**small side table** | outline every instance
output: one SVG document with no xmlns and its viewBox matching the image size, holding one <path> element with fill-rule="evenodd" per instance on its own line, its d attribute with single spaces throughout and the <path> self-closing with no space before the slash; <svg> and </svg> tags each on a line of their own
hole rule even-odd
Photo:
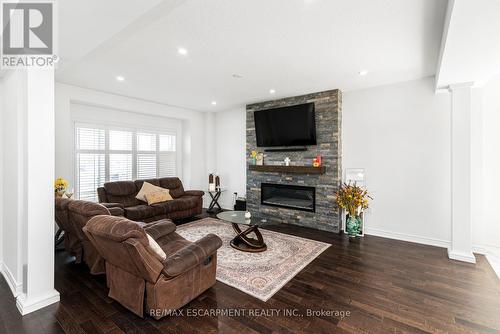
<svg viewBox="0 0 500 334">
<path fill-rule="evenodd" d="M 207 210 L 208 213 L 213 213 L 222 211 L 222 209 L 218 201 L 222 193 L 222 192 L 226 191 L 226 189 L 220 188 L 214 191 L 207 191 L 211 198 L 211 202 L 208 209 Z M 217 208 L 217 209 L 215 208 L 216 206 Z"/>
</svg>

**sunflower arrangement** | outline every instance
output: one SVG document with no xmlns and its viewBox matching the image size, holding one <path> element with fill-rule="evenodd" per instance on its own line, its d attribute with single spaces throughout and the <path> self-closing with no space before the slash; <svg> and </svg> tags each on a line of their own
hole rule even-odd
<svg viewBox="0 0 500 334">
<path fill-rule="evenodd" d="M 66 190 L 68 186 L 68 181 L 60 177 L 56 179 L 54 183 L 54 189 L 55 193 L 64 193 Z"/>
<path fill-rule="evenodd" d="M 356 185 L 356 183 L 352 184 L 344 183 L 336 194 L 336 201 L 340 208 L 344 209 L 348 212 L 350 217 L 354 217 L 358 216 L 358 210 L 365 209 L 369 207 L 369 200 L 372 199 L 368 194 L 368 191 Z"/>
</svg>

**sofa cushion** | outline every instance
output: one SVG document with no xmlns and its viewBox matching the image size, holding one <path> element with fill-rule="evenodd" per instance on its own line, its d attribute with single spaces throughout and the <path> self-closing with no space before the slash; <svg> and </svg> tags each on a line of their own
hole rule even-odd
<svg viewBox="0 0 500 334">
<path fill-rule="evenodd" d="M 163 189 L 160 191 L 148 194 L 145 195 L 148 205 L 152 205 L 154 204 L 161 203 L 173 200 L 172 196 L 169 194 L 169 190 L 167 189 Z"/>
<path fill-rule="evenodd" d="M 146 196 L 155 193 L 161 192 L 163 191 L 168 192 L 168 189 L 163 188 L 159 186 L 154 185 L 148 182 L 143 182 L 141 187 L 139 191 L 135 197 L 139 200 L 144 202 L 148 202 Z"/>
<path fill-rule="evenodd" d="M 162 207 L 165 211 L 165 213 L 169 213 L 169 212 L 189 210 L 197 207 L 200 201 L 200 197 L 194 196 L 182 196 L 184 197 L 177 198 L 173 200 L 165 202 L 151 205 L 154 207 Z"/>
<path fill-rule="evenodd" d="M 141 180 L 135 180 L 134 182 L 136 186 L 136 190 L 138 193 L 142 187 L 144 182 L 150 183 L 151 184 L 155 186 L 160 186 L 160 184 L 159 179 L 145 179 Z"/>
<path fill-rule="evenodd" d="M 136 193 L 136 187 L 134 182 L 132 181 L 118 181 L 114 182 L 109 182 L 104 184 L 104 187 L 106 191 L 107 195 L 124 196 L 131 195 Z"/>
<path fill-rule="evenodd" d="M 161 215 L 165 214 L 164 208 L 160 207 L 144 205 L 134 205 L 136 206 L 125 207 L 125 216 L 129 219 L 137 221 L 150 218 Z"/>
<path fill-rule="evenodd" d="M 108 201 L 110 202 L 123 204 L 125 207 L 138 205 L 139 201 L 135 197 L 137 192 L 135 183 L 132 181 L 118 181 L 116 182 L 109 182 L 104 184 Z"/>
<path fill-rule="evenodd" d="M 169 178 L 162 178 L 158 179 L 159 181 L 160 186 L 163 188 L 169 189 L 171 195 L 174 199 L 180 197 L 184 195 L 184 189 L 182 183 L 180 179 L 176 177 L 171 177 Z"/>
</svg>

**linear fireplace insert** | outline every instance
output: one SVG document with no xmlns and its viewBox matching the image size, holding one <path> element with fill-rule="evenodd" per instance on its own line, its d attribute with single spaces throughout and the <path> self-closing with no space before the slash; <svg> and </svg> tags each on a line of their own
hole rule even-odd
<svg viewBox="0 0 500 334">
<path fill-rule="evenodd" d="M 311 212 L 315 212 L 315 188 L 313 187 L 279 184 L 261 183 L 261 204 L 266 205 L 287 208 Z"/>
</svg>

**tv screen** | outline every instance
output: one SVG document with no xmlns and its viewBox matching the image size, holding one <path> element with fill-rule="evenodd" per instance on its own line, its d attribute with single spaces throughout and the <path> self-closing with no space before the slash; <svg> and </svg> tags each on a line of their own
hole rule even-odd
<svg viewBox="0 0 500 334">
<path fill-rule="evenodd" d="M 315 112 L 314 103 L 304 104 L 259 111 L 255 111 L 254 115 L 257 144 L 258 147 L 295 146 L 316 145 L 316 137 Z"/>
</svg>

